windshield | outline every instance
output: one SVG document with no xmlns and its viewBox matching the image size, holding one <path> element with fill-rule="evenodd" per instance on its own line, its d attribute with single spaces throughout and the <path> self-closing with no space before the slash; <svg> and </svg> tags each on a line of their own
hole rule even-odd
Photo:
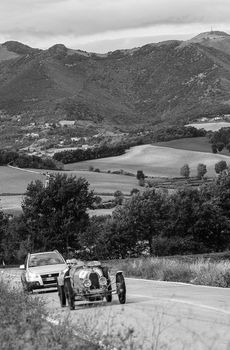
<svg viewBox="0 0 230 350">
<path fill-rule="evenodd" d="M 49 252 L 51 253 L 37 254 L 31 255 L 28 263 L 28 267 L 32 267 L 49 265 L 62 264 L 64 263 L 64 261 L 61 256 L 54 252 Z"/>
</svg>

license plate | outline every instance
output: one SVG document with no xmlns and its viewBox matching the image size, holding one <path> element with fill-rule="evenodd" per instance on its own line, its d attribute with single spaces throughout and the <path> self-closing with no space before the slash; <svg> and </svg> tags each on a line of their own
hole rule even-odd
<svg viewBox="0 0 230 350">
<path fill-rule="evenodd" d="M 48 277 L 43 279 L 45 280 L 43 281 L 55 281 L 55 278 L 53 277 Z"/>
</svg>

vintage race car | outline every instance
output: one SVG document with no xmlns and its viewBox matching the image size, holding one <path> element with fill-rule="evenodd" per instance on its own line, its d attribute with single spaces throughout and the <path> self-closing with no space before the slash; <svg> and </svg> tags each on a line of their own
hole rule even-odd
<svg viewBox="0 0 230 350">
<path fill-rule="evenodd" d="M 62 307 L 66 306 L 66 299 L 71 310 L 75 309 L 75 301 L 80 301 L 85 300 L 91 302 L 99 301 L 105 298 L 107 302 L 112 302 L 112 294 L 117 293 L 119 302 L 123 305 L 126 301 L 126 289 L 125 280 L 122 271 L 116 272 L 115 276 L 111 277 L 107 266 L 102 266 L 100 262 L 96 261 L 89 262 L 75 261 L 75 264 L 68 260 L 69 267 L 60 273 L 57 279 L 58 295 L 59 295 L 60 303 Z"/>
</svg>

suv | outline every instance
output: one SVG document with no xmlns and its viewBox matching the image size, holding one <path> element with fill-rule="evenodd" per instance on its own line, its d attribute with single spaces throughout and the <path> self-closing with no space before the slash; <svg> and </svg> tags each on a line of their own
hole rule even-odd
<svg viewBox="0 0 230 350">
<path fill-rule="evenodd" d="M 52 251 L 35 253 L 29 253 L 26 258 L 25 264 L 19 267 L 25 271 L 22 272 L 21 279 L 22 284 L 24 292 L 31 292 L 35 289 L 53 288 L 57 288 L 57 278 L 60 272 L 68 268 L 64 258 L 62 256 L 57 250 Z"/>
</svg>

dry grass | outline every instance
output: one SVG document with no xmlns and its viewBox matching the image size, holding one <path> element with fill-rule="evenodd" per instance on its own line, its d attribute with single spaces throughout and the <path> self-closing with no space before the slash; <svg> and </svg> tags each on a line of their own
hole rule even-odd
<svg viewBox="0 0 230 350">
<path fill-rule="evenodd" d="M 98 348 L 92 344 L 87 343 L 76 337 L 72 328 L 67 319 L 57 324 L 53 324 L 47 321 L 48 314 L 44 302 L 38 297 L 33 297 L 22 292 L 18 286 L 12 286 L 12 279 L 10 276 L 2 278 L 2 275 L 0 281 L 0 315 L 0 341 L 2 350 L 19 350 L 23 349 L 32 350 L 54 350 L 58 349 L 75 350 L 84 350 L 88 349 L 95 350 Z"/>
<path fill-rule="evenodd" d="M 208 259 L 206 260 L 202 259 L 192 262 L 187 262 L 175 259 L 153 258 L 145 258 L 147 259 L 126 260 L 120 263 L 119 267 L 124 271 L 127 276 L 166 281 L 170 281 L 183 282 L 203 285 L 223 287 L 230 287 L 230 262 L 227 260 L 216 262 L 212 262 Z"/>
</svg>

